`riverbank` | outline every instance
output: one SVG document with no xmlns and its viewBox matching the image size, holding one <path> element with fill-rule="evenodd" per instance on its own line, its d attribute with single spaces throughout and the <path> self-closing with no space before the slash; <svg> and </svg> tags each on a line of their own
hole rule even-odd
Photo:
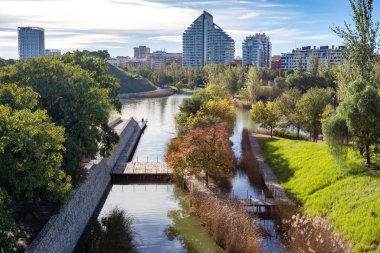
<svg viewBox="0 0 380 253">
<path fill-rule="evenodd" d="M 265 137 L 257 137 L 264 158 L 271 167 L 284 189 L 291 197 L 305 208 L 305 213 L 313 216 L 322 215 L 334 224 L 335 231 L 340 234 L 354 246 L 354 252 L 380 252 L 380 245 L 379 241 L 380 235 L 380 179 L 379 175 L 368 174 L 363 165 L 362 159 L 353 152 L 349 152 L 347 158 L 343 161 L 336 160 L 330 153 L 326 144 L 282 139 L 272 139 Z"/>
<path fill-rule="evenodd" d="M 158 89 L 156 90 L 143 92 L 131 93 L 121 93 L 118 95 L 118 99 L 122 99 L 139 98 L 148 98 L 163 97 L 170 96 L 174 94 L 170 89 Z"/>
<path fill-rule="evenodd" d="M 87 178 L 76 188 L 68 202 L 60 209 L 59 213 L 50 218 L 48 222 L 39 233 L 28 248 L 26 252 L 46 252 L 59 253 L 72 252 L 91 218 L 106 190 L 109 185 L 111 178 L 110 173 L 122 151 L 125 152 L 127 144 L 130 151 L 136 146 L 139 135 L 143 132 L 138 123 L 132 118 L 120 121 L 113 126 L 114 129 L 120 137 L 119 144 L 115 146 L 108 158 L 100 158 L 90 161 L 84 165 L 88 170 Z"/>
</svg>

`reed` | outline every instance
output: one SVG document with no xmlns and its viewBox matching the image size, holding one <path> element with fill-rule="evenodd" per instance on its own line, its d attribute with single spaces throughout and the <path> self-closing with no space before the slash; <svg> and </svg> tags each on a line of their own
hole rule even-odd
<svg viewBox="0 0 380 253">
<path fill-rule="evenodd" d="M 333 225 L 322 218 L 318 216 L 312 218 L 308 216 L 301 216 L 299 213 L 294 215 L 289 219 L 285 219 L 282 221 L 284 225 L 288 227 L 284 237 L 287 243 L 285 248 L 286 252 L 298 252 L 313 253 L 318 252 L 343 253 L 352 252 L 352 246 L 342 239 L 342 237 L 334 232 Z"/>
<path fill-rule="evenodd" d="M 261 252 L 260 246 L 261 238 L 260 231 L 262 230 L 256 219 L 252 218 L 252 215 L 245 211 L 238 201 L 225 198 L 218 196 L 219 197 L 195 190 L 190 192 L 190 198 L 191 212 L 198 216 L 203 226 L 205 226 L 209 233 L 220 246 L 224 248 L 227 253 L 246 253 Z"/>
<path fill-rule="evenodd" d="M 242 134 L 242 156 L 238 164 L 239 168 L 246 172 L 251 183 L 259 188 L 264 188 L 264 190 L 266 190 L 266 186 L 264 181 L 263 176 L 258 163 L 253 153 L 250 140 L 249 139 L 249 133 L 248 129 L 244 128 Z"/>
</svg>

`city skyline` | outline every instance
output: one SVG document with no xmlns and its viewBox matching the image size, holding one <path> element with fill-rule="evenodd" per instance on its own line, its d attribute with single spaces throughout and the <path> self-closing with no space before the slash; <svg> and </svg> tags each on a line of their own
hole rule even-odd
<svg viewBox="0 0 380 253">
<path fill-rule="evenodd" d="M 348 1 L 340 0 L 331 2 L 326 0 L 304 2 L 299 0 L 279 1 L 264 0 L 252 1 L 234 1 L 230 0 L 218 1 L 213 0 L 203 1 L 188 1 L 184 2 L 168 0 L 141 1 L 133 0 L 54 0 L 50 1 L 42 0 L 15 0 L 11 1 L 0 0 L 2 7 L 0 11 L 0 57 L 17 59 L 17 26 L 37 26 L 45 29 L 46 48 L 56 48 L 61 49 L 63 53 L 77 49 L 100 50 L 108 50 L 112 56 L 123 55 L 133 56 L 133 48 L 140 45 L 146 45 L 153 51 L 166 49 L 167 52 L 182 52 L 182 33 L 193 20 L 205 10 L 213 14 L 216 23 L 222 27 L 235 41 L 236 56 L 242 56 L 242 42 L 247 36 L 265 32 L 271 39 L 273 55 L 288 52 L 298 47 L 306 46 L 341 45 L 341 40 L 329 29 L 335 25 L 343 25 L 343 20 L 351 21 Z M 376 1 L 374 13 L 379 13 L 380 5 Z M 87 8 L 92 11 L 83 12 Z"/>
</svg>

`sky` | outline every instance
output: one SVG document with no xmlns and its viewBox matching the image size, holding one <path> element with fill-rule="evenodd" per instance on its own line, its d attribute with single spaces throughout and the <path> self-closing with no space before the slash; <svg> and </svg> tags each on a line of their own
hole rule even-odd
<svg viewBox="0 0 380 253">
<path fill-rule="evenodd" d="M 342 26 L 345 20 L 351 22 L 351 12 L 348 0 L 191 0 L 187 1 L 171 0 L 0 0 L 0 57 L 18 59 L 17 44 L 17 26 L 37 26 L 45 29 L 45 48 L 50 49 L 60 49 L 64 52 L 75 50 L 108 50 L 112 56 L 133 56 L 133 47 L 144 45 L 150 47 L 151 51 L 162 50 L 169 52 L 182 52 L 182 34 L 191 23 L 205 10 L 213 15 L 215 23 L 227 32 L 235 41 L 235 56 L 241 56 L 242 43 L 246 36 L 265 32 L 271 38 L 273 55 L 288 52 L 297 47 L 307 46 L 339 45 L 343 43 L 330 29 L 335 26 Z M 375 20 L 380 20 L 380 1 L 375 1 L 374 8 Z"/>
</svg>

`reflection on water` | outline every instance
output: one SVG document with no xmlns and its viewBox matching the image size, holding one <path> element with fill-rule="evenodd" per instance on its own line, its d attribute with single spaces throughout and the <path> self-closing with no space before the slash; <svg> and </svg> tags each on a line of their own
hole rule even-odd
<svg viewBox="0 0 380 253">
<path fill-rule="evenodd" d="M 246 172 L 241 170 L 237 170 L 234 175 L 232 182 L 232 187 L 230 192 L 234 197 L 243 198 L 252 198 L 263 199 L 267 197 L 263 189 L 255 187 L 253 181 L 254 181 Z M 233 149 L 235 153 L 236 157 L 241 158 L 242 154 L 242 133 L 244 128 L 251 129 L 258 127 L 258 125 L 251 120 L 249 111 L 247 110 L 237 109 L 236 123 L 233 136 L 230 138 L 233 143 Z M 277 239 L 277 234 L 275 229 L 275 225 L 272 219 L 260 219 L 260 223 L 271 235 L 271 237 L 265 237 L 262 242 L 261 246 L 264 252 L 278 253 L 283 252 L 280 243 Z"/>
<path fill-rule="evenodd" d="M 171 184 L 159 184 L 153 185 L 137 184 L 129 185 L 113 185 L 105 203 L 99 215 L 98 219 L 102 220 L 103 217 L 107 217 L 115 206 L 125 211 L 128 216 L 133 218 L 132 228 L 137 237 L 137 245 L 138 252 L 203 252 L 217 253 L 222 252 L 200 224 L 197 218 L 190 216 L 188 211 L 189 207 L 188 201 L 185 195 L 179 191 Z"/>
<path fill-rule="evenodd" d="M 118 207 L 126 212 L 133 220 L 132 227 L 138 236 L 137 241 L 137 248 L 139 252 L 205 252 L 216 253 L 223 252 L 216 244 L 201 225 L 196 217 L 189 215 L 188 201 L 185 195 L 179 191 L 172 185 L 163 184 L 153 185 L 134 184 L 132 185 L 113 185 L 101 210 L 98 220 L 109 215 L 113 207 Z M 179 107 L 185 97 L 189 97 L 184 95 L 161 98 L 133 99 L 123 101 L 122 114 L 124 118 L 134 117 L 139 120 L 143 118 L 148 120 L 148 125 L 140 141 L 134 156 L 132 160 L 147 161 L 163 161 L 166 150 L 166 146 L 170 139 L 176 136 L 174 121 L 174 115 L 179 111 Z M 233 144 L 233 150 L 238 158 L 241 154 L 241 147 L 242 131 L 244 127 L 252 128 L 256 125 L 251 121 L 248 111 L 238 110 L 235 130 L 231 140 Z M 241 198 L 245 198 L 247 194 L 257 197 L 262 194 L 261 190 L 251 186 L 247 175 L 238 171 L 232 181 L 232 192 Z M 264 252 L 280 252 L 277 242 L 266 238 L 263 243 Z M 273 227 L 273 221 L 260 221 L 268 228 Z M 270 231 L 275 235 L 274 230 Z"/>
<path fill-rule="evenodd" d="M 97 253 L 110 252 L 110 249 L 115 249 L 114 252 L 127 253 L 133 253 L 137 252 L 136 245 L 136 234 L 132 228 L 132 224 L 133 220 L 128 216 L 126 214 L 125 210 L 115 208 L 110 211 L 109 217 L 108 215 L 99 220 L 95 221 L 89 239 L 83 249 L 82 253 Z"/>
<path fill-rule="evenodd" d="M 148 120 L 148 125 L 140 141 L 134 156 L 133 160 L 147 161 L 145 160 L 154 161 L 158 160 L 162 162 L 166 151 L 166 146 L 170 139 L 176 136 L 174 119 L 174 115 L 179 111 L 179 107 L 185 97 L 190 97 L 186 95 L 178 95 L 169 97 L 157 98 L 141 99 L 123 100 L 122 115 L 124 118 L 134 117 L 139 120 L 143 118 Z"/>
<path fill-rule="evenodd" d="M 168 211 L 179 209 L 178 201 L 173 197 L 173 185 L 113 185 L 99 216 L 100 219 L 107 216 L 112 209 L 116 206 L 126 211 L 127 215 L 132 217 L 133 221 L 133 230 L 139 235 L 137 247 L 140 252 L 187 252 L 182 245 L 182 243 L 177 237 L 172 240 L 165 240 L 166 236 L 165 229 L 171 225 L 171 221 L 168 217 Z"/>
</svg>

